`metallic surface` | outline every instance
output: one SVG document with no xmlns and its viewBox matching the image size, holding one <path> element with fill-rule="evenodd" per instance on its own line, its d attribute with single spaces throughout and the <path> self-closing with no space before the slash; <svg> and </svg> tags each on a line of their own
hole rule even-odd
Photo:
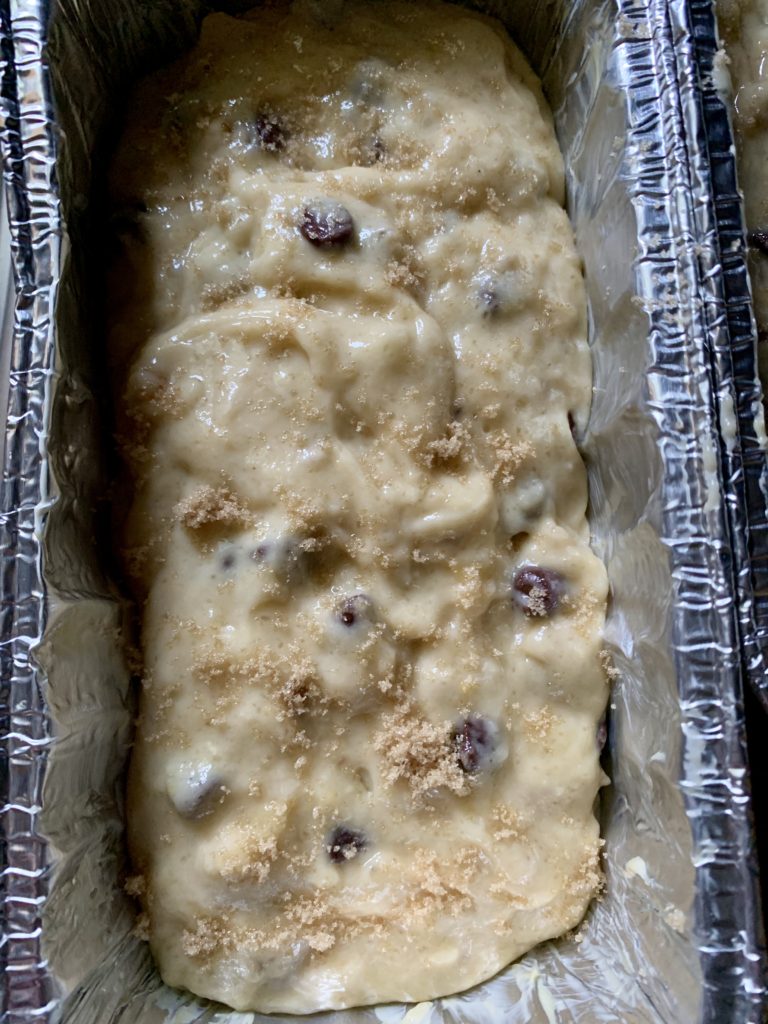
<svg viewBox="0 0 768 1024">
<path fill-rule="evenodd" d="M 766 616 L 766 466 L 739 206 L 728 123 L 707 71 L 714 44 L 713 16 L 706 0 L 533 0 L 525 5 L 498 1 L 477 5 L 501 15 L 545 83 L 566 161 L 569 203 L 588 286 L 595 379 L 593 411 L 584 449 L 589 468 L 594 545 L 607 564 L 612 588 L 608 641 L 618 672 L 611 704 L 607 768 L 614 782 L 601 803 L 608 888 L 576 936 L 544 945 L 477 990 L 419 1008 L 385 1007 L 320 1016 L 334 1022 L 392 1021 L 533 1024 L 760 1024 L 766 980 L 746 773 L 742 688 L 749 683 L 765 694 Z M 120 642 L 126 607 L 106 575 L 104 496 L 109 476 L 108 417 L 103 407 L 97 243 L 103 227 L 97 181 L 128 80 L 190 42 L 199 10 L 192 0 L 0 0 L 3 35 L 0 114 L 17 286 L 0 524 L 4 872 L 2 1024 L 63 1021 L 69 1024 L 238 1024 L 267 1018 L 228 1011 L 163 987 L 144 945 L 131 936 L 133 909 L 123 891 L 123 774 L 130 741 L 131 685 Z"/>
</svg>

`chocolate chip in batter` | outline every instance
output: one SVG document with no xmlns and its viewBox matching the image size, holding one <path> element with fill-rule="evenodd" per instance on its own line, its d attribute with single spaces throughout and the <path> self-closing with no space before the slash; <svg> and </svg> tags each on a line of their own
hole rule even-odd
<svg viewBox="0 0 768 1024">
<path fill-rule="evenodd" d="M 492 280 L 486 276 L 481 284 L 480 290 L 478 292 L 478 298 L 484 316 L 491 317 L 498 313 L 501 308 L 502 304 L 498 291 L 494 288 Z"/>
<path fill-rule="evenodd" d="M 573 440 L 577 447 L 579 447 L 583 439 L 577 425 L 573 413 L 569 411 L 567 415 L 569 428 Z"/>
<path fill-rule="evenodd" d="M 750 246 L 757 249 L 768 257 L 768 227 L 754 229 L 748 232 L 747 239 Z"/>
<path fill-rule="evenodd" d="M 219 556 L 219 564 L 221 569 L 225 571 L 230 571 L 235 565 L 237 560 L 236 551 L 230 547 L 222 551 Z"/>
<path fill-rule="evenodd" d="M 474 280 L 478 302 L 484 318 L 493 318 L 519 310 L 526 301 L 527 291 L 524 278 L 519 271 L 506 271 L 501 273 L 489 272 L 478 274 Z"/>
<path fill-rule="evenodd" d="M 170 796 L 175 808 L 181 817 L 192 820 L 196 820 L 210 815 L 221 801 L 227 791 L 222 779 L 210 764 L 191 765 L 181 778 L 177 779 L 170 789 Z"/>
<path fill-rule="evenodd" d="M 564 589 L 564 578 L 555 571 L 532 565 L 525 565 L 518 570 L 513 581 L 513 598 L 529 616 L 547 616 L 557 608 Z"/>
<path fill-rule="evenodd" d="M 344 599 L 338 609 L 338 618 L 342 625 L 351 629 L 363 622 L 370 622 L 373 617 L 373 603 L 367 595 L 358 593 Z"/>
<path fill-rule="evenodd" d="M 386 155 L 386 148 L 381 136 L 374 136 L 362 148 L 362 161 L 365 166 L 372 166 L 383 161 Z"/>
<path fill-rule="evenodd" d="M 487 719 L 474 713 L 465 719 L 453 730 L 452 739 L 460 767 L 468 774 L 474 774 L 488 769 L 494 765 L 497 748 L 497 727 Z"/>
<path fill-rule="evenodd" d="M 254 120 L 254 127 L 260 148 L 275 153 L 283 151 L 288 139 L 288 132 L 284 124 L 279 118 L 263 113 Z"/>
<path fill-rule="evenodd" d="M 597 729 L 596 738 L 596 742 L 598 750 L 601 751 L 604 749 L 607 739 L 608 732 L 606 715 L 604 714 L 601 718 Z"/>
<path fill-rule="evenodd" d="M 284 582 L 291 584 L 298 582 L 307 575 L 307 554 L 300 539 L 294 536 L 274 536 L 263 541 L 250 551 L 249 555 L 253 561 L 274 573 L 276 577 Z"/>
<path fill-rule="evenodd" d="M 354 223 L 350 212 L 341 204 L 327 200 L 318 200 L 307 205 L 304 210 L 300 230 L 304 238 L 316 247 L 325 248 L 341 247 L 347 243 L 353 235 Z"/>
<path fill-rule="evenodd" d="M 368 840 L 366 834 L 359 830 L 350 828 L 344 825 L 339 825 L 332 832 L 326 845 L 327 854 L 333 863 L 341 864 L 353 859 L 368 846 Z"/>
</svg>

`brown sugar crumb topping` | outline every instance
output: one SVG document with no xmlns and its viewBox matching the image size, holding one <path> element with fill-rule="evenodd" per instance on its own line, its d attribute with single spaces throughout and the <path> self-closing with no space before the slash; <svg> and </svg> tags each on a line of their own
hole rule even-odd
<svg viewBox="0 0 768 1024">
<path fill-rule="evenodd" d="M 176 517 L 187 529 L 194 531 L 211 524 L 226 526 L 248 526 L 252 520 L 251 514 L 226 487 L 215 488 L 203 485 L 178 503 L 175 510 Z"/>
<path fill-rule="evenodd" d="M 430 442 L 426 445 L 428 465 L 441 463 L 448 464 L 465 460 L 470 453 L 470 443 L 471 439 L 469 430 L 465 425 L 457 421 L 452 421 L 447 428 L 446 436 Z"/>
<path fill-rule="evenodd" d="M 141 912 L 137 917 L 132 932 L 133 935 L 140 941 L 148 942 L 151 937 L 151 923 L 148 913 Z"/>
<path fill-rule="evenodd" d="M 599 652 L 600 663 L 605 676 L 609 683 L 615 682 L 619 678 L 620 672 L 615 666 L 612 656 L 608 650 L 604 648 Z"/>
<path fill-rule="evenodd" d="M 600 861 L 600 852 L 605 840 L 599 840 L 594 846 L 585 849 L 582 861 L 577 869 L 569 878 L 566 885 L 566 891 L 572 898 L 581 898 L 595 892 L 599 892 L 604 885 L 605 880 Z"/>
<path fill-rule="evenodd" d="M 493 450 L 494 458 L 493 474 L 496 481 L 503 486 L 510 486 L 514 481 L 517 471 L 524 462 L 532 457 L 534 453 L 533 446 L 527 441 L 514 442 L 505 430 L 500 430 L 489 433 L 488 440 Z"/>
<path fill-rule="evenodd" d="M 127 878 L 124 885 L 124 890 L 126 894 L 132 897 L 137 897 L 145 895 L 147 890 L 146 878 L 142 875 L 135 875 Z"/>
<path fill-rule="evenodd" d="M 195 920 L 193 929 L 185 929 L 182 933 L 181 945 L 184 952 L 188 957 L 208 957 L 221 950 L 229 948 L 234 945 L 234 935 L 226 921 L 200 917 Z"/>
<path fill-rule="evenodd" d="M 437 727 L 405 704 L 383 718 L 381 731 L 376 736 L 374 744 L 383 761 L 382 776 L 386 786 L 393 786 L 400 781 L 406 782 L 415 798 L 423 799 L 433 790 L 446 789 L 459 796 L 465 796 L 470 790 L 469 784 L 457 761 L 451 738 L 450 722 Z"/>
<path fill-rule="evenodd" d="M 251 824 L 241 822 L 230 826 L 224 832 L 224 839 L 228 844 L 217 851 L 216 864 L 218 872 L 225 881 L 231 884 L 250 881 L 260 884 L 266 880 L 278 855 L 278 843 L 276 835 L 259 833 Z"/>
<path fill-rule="evenodd" d="M 549 708 L 545 706 L 535 711 L 530 712 L 523 717 L 523 725 L 526 736 L 533 741 L 542 742 L 546 741 L 550 733 L 555 720 L 554 716 Z"/>
<path fill-rule="evenodd" d="M 471 852 L 461 851 L 458 856 L 444 865 L 432 851 L 421 849 L 414 855 L 413 886 L 408 896 L 405 922 L 408 914 L 418 918 L 446 912 L 454 916 L 470 911 L 475 904 L 469 887 L 478 869 L 478 862 Z"/>
<path fill-rule="evenodd" d="M 307 664 L 301 664 L 296 666 L 291 674 L 282 684 L 277 692 L 277 698 L 281 709 L 276 716 L 279 722 L 284 718 L 296 718 L 304 715 L 316 713 L 321 706 L 328 703 L 327 697 L 325 697 L 311 667 Z"/>
<path fill-rule="evenodd" d="M 521 817 L 512 807 L 502 804 L 498 804 L 493 809 L 491 816 L 493 837 L 498 841 L 505 841 L 521 839 L 523 827 Z"/>
</svg>

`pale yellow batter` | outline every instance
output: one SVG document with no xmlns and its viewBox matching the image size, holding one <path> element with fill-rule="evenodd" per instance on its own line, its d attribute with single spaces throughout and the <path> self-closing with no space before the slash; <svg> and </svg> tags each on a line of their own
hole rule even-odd
<svg viewBox="0 0 768 1024">
<path fill-rule="evenodd" d="M 599 652 L 606 594 L 605 572 L 588 545 L 585 472 L 571 433 L 583 429 L 591 396 L 581 267 L 564 210 L 561 160 L 537 80 L 495 22 L 437 2 L 276 6 L 243 20 L 210 15 L 194 52 L 139 86 L 113 170 L 115 259 L 111 274 L 111 352 L 120 390 L 119 433 L 136 484 L 126 525 L 126 563 L 143 606 L 143 694 L 129 793 L 129 833 L 143 926 L 166 982 L 244 1009 L 304 1013 L 328 1007 L 437 997 L 483 981 L 535 944 L 577 925 L 599 884 L 599 834 L 592 807 L 602 779 L 596 733 L 608 692 Z"/>
<path fill-rule="evenodd" d="M 764 389 L 768 384 L 768 0 L 718 0 L 719 21 L 727 49 L 730 72 L 734 90 L 734 123 L 737 144 L 739 181 L 744 193 L 746 221 L 749 234 L 749 260 L 760 343 L 759 353 Z"/>
</svg>

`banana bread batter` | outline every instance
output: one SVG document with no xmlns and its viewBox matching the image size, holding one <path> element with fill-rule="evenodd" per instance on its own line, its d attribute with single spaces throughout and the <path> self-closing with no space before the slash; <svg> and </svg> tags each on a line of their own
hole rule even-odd
<svg viewBox="0 0 768 1024">
<path fill-rule="evenodd" d="M 599 833 L 592 807 L 602 779 L 596 735 L 608 692 L 600 652 L 607 577 L 588 544 L 585 471 L 574 440 L 588 415 L 591 373 L 580 265 L 564 209 L 562 162 L 537 80 L 496 22 L 447 4 L 399 2 L 272 5 L 240 19 L 211 14 L 193 52 L 138 86 L 113 167 L 110 352 L 119 394 L 118 430 L 132 481 L 125 526 L 125 563 L 142 609 L 143 688 L 129 791 L 129 836 L 144 930 L 166 982 L 242 1009 L 296 1013 L 394 1000 L 425 1000 L 479 983 L 536 944 L 576 926 L 600 884 Z"/>
</svg>

